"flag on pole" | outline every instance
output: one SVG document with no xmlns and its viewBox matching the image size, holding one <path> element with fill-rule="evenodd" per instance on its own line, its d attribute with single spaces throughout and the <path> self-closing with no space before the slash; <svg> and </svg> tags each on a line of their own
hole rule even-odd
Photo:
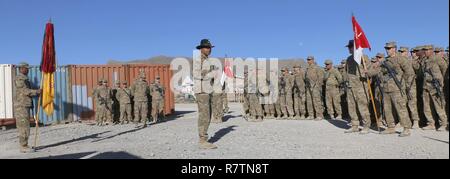
<svg viewBox="0 0 450 179">
<path fill-rule="evenodd" d="M 50 20 L 46 25 L 44 38 L 43 42 L 42 53 L 41 69 L 42 77 L 42 87 L 41 85 L 42 91 L 42 107 L 44 112 L 49 116 L 53 114 L 54 110 L 54 96 L 55 92 L 54 85 L 55 87 L 54 80 L 54 75 L 56 68 L 56 56 L 55 52 L 54 31 L 54 27 Z"/>
<path fill-rule="evenodd" d="M 232 70 L 230 61 L 226 60 L 225 61 L 225 66 L 222 74 L 221 81 L 221 85 L 223 86 L 227 78 L 234 78 L 234 75 Z"/>
<path fill-rule="evenodd" d="M 371 47 L 367 38 L 364 32 L 354 16 L 352 16 L 352 20 L 354 35 L 354 58 L 355 60 L 358 64 L 362 62 L 361 61 L 363 54 L 363 49 L 365 48 L 369 48 L 370 51 L 371 49 Z"/>
</svg>

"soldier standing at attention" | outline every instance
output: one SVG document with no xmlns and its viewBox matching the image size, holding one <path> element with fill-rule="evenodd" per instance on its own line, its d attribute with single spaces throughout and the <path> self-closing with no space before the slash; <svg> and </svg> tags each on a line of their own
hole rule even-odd
<svg viewBox="0 0 450 179">
<path fill-rule="evenodd" d="M 205 62 L 207 65 L 209 62 L 209 57 L 211 54 L 213 46 L 208 39 L 203 39 L 197 47 L 201 54 L 200 70 L 200 77 L 194 77 L 194 80 L 201 83 L 201 85 L 195 85 L 196 87 L 200 86 L 200 89 L 195 89 L 198 108 L 198 121 L 199 143 L 199 147 L 202 149 L 215 149 L 218 147 L 208 141 L 208 133 L 207 133 L 211 120 L 212 110 L 211 112 L 212 104 L 211 100 L 212 96 L 212 90 L 208 90 L 203 88 L 204 87 L 212 86 L 214 83 L 214 77 L 210 74 L 213 70 L 212 66 L 204 66 Z"/>
<path fill-rule="evenodd" d="M 426 117 L 427 121 L 427 126 L 421 129 L 426 130 L 435 130 L 437 125 L 433 119 L 432 110 L 432 106 L 439 117 L 439 122 L 440 126 L 437 131 L 445 131 L 447 127 L 447 117 L 446 112 L 444 109 L 444 95 L 443 91 L 444 79 L 442 75 L 438 60 L 443 60 L 433 54 L 433 45 L 427 45 L 422 48 L 425 54 L 425 59 L 422 72 L 424 73 L 424 95 L 423 93 L 424 101 L 424 113 Z"/>
<path fill-rule="evenodd" d="M 385 117 L 387 122 L 388 128 L 381 134 L 395 134 L 395 129 L 394 110 L 396 110 L 400 119 L 400 124 L 404 129 L 399 136 L 402 137 L 410 136 L 411 121 L 407 118 L 408 114 L 406 106 L 406 91 L 401 83 L 402 81 L 408 84 L 411 84 L 412 77 L 414 73 L 411 67 L 412 66 L 408 66 L 408 62 L 406 58 L 401 56 L 397 51 L 397 46 L 395 42 L 389 42 L 385 46 L 388 56 L 383 62 L 379 64 L 380 66 L 379 70 L 367 73 L 371 76 L 376 76 L 380 77 L 382 81 L 384 98 L 383 108 L 385 111 Z"/>
<path fill-rule="evenodd" d="M 96 112 L 100 109 L 98 109 L 98 105 L 96 105 L 100 102 L 99 101 L 97 97 L 98 90 L 103 84 L 103 79 L 100 79 L 98 82 L 98 86 L 96 86 L 93 90 L 92 95 L 93 99 L 95 102 L 96 103 L 95 110 L 96 111 L 95 114 L 96 125 L 98 125 L 98 127 L 101 123 L 101 119 L 99 117 L 99 112 Z"/>
<path fill-rule="evenodd" d="M 365 77 L 362 73 L 362 67 L 355 61 L 354 56 L 354 41 L 351 39 L 346 47 L 348 48 L 350 55 L 347 59 L 345 68 L 347 68 L 343 76 L 345 95 L 347 98 L 347 102 L 349 115 L 352 127 L 344 133 L 350 133 L 359 132 L 360 119 L 357 113 L 361 114 L 361 121 L 363 121 L 363 129 L 360 134 L 368 134 L 371 124 L 370 112 L 369 107 L 369 95 L 367 87 L 367 81 Z M 362 57 L 368 59 L 367 55 Z"/>
<path fill-rule="evenodd" d="M 145 73 L 141 72 L 140 76 L 134 83 L 131 87 L 131 91 L 132 95 L 134 98 L 134 122 L 137 128 L 139 124 L 139 123 L 143 123 L 143 128 L 147 127 L 148 115 L 148 103 L 150 95 L 150 90 L 148 85 L 146 79 Z"/>
<path fill-rule="evenodd" d="M 128 124 L 128 123 L 132 121 L 132 111 L 131 100 L 132 96 L 131 95 L 131 91 L 128 87 L 128 85 L 127 81 L 123 81 L 122 83 L 122 87 L 118 89 L 116 95 L 116 99 L 118 99 L 120 106 L 120 122 L 122 125 L 126 123 Z"/>
<path fill-rule="evenodd" d="M 413 75 L 411 76 L 412 80 L 410 80 L 410 84 L 405 83 L 406 95 L 408 95 L 407 100 L 407 108 L 409 112 L 410 116 L 410 119 L 413 123 L 412 129 L 418 129 L 419 127 L 419 116 L 417 106 L 417 99 L 416 74 L 416 68 L 418 67 L 414 67 L 414 63 L 412 59 L 412 56 L 409 56 L 409 48 L 407 47 L 400 47 L 399 51 L 401 55 L 407 59 L 408 59 L 408 66 L 413 69 Z"/>
<path fill-rule="evenodd" d="M 111 103 L 112 103 L 111 98 L 111 91 L 107 85 L 108 84 L 107 80 L 101 80 L 103 81 L 103 85 L 97 88 L 96 91 L 97 105 L 97 109 L 96 113 L 98 113 L 99 121 L 98 125 L 100 125 L 100 126 L 104 124 L 109 125 L 110 122 L 112 122 Z"/>
<path fill-rule="evenodd" d="M 309 56 L 307 59 L 308 66 L 305 73 L 305 82 L 307 98 L 306 97 L 308 112 L 308 118 L 310 119 L 314 118 L 314 120 L 319 121 L 323 119 L 323 112 L 322 93 L 324 70 L 319 67 L 316 65 L 315 60 L 313 56 Z"/>
<path fill-rule="evenodd" d="M 293 92 L 294 106 L 295 118 L 298 120 L 304 120 L 305 118 L 306 113 L 305 104 L 306 100 L 305 91 L 305 81 L 304 83 L 305 74 L 304 70 L 298 65 L 296 65 L 292 68 L 294 68 L 294 87 Z"/>
<path fill-rule="evenodd" d="M 165 91 L 164 93 L 164 88 L 160 83 L 160 78 L 158 75 L 155 79 L 155 82 L 151 85 L 150 89 L 150 93 L 152 98 L 151 114 L 152 116 L 153 123 L 157 123 L 159 118 L 164 116 L 163 112 L 164 106 L 164 97 Z"/>
<path fill-rule="evenodd" d="M 19 72 L 15 80 L 15 88 L 16 94 L 15 92 L 14 111 L 14 116 L 16 120 L 16 126 L 18 130 L 18 134 L 20 147 L 20 152 L 25 153 L 31 152 L 35 151 L 28 146 L 28 140 L 30 133 L 30 111 L 33 106 L 32 101 L 32 97 L 39 96 L 42 92 L 42 90 L 31 89 L 30 83 L 28 77 L 27 77 L 29 69 L 29 65 L 25 62 L 19 63 Z"/>
<path fill-rule="evenodd" d="M 342 119 L 342 112 L 340 104 L 341 103 L 339 93 L 339 85 L 343 83 L 342 77 L 338 70 L 335 69 L 331 60 L 326 60 L 325 63 L 326 67 L 325 68 L 324 82 L 326 85 L 326 91 L 325 95 L 326 99 L 326 107 L 328 116 L 330 119 L 335 117 L 334 113 L 336 114 L 336 119 Z M 334 108 L 334 112 L 333 111 Z"/>
</svg>

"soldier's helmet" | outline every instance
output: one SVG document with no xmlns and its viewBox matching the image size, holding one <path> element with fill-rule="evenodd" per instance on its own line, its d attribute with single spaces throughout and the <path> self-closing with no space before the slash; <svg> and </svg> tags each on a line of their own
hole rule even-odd
<svg viewBox="0 0 450 179">
<path fill-rule="evenodd" d="M 294 64 L 293 69 L 300 69 L 301 68 L 300 65 L 295 65 Z"/>
<path fill-rule="evenodd" d="M 397 43 L 395 42 L 390 42 L 386 43 L 386 44 L 384 48 L 386 49 L 397 48 Z"/>
<path fill-rule="evenodd" d="M 402 52 L 409 52 L 409 47 L 399 47 L 401 48 L 397 51 Z"/>
<path fill-rule="evenodd" d="M 332 61 L 328 59 L 328 60 L 325 61 L 325 65 L 332 65 L 334 63 Z"/>
<path fill-rule="evenodd" d="M 307 61 L 316 59 L 313 57 L 315 56 L 308 56 L 307 59 Z"/>
<path fill-rule="evenodd" d="M 19 68 L 25 68 L 29 69 L 29 64 L 25 62 L 20 62 L 18 65 Z"/>
<path fill-rule="evenodd" d="M 449 52 L 449 47 L 447 47 L 445 51 L 448 52 Z"/>
<path fill-rule="evenodd" d="M 127 81 L 123 81 L 122 84 L 127 85 L 129 83 Z"/>
<path fill-rule="evenodd" d="M 444 50 L 444 48 L 438 47 L 437 46 L 434 50 L 434 52 L 443 52 Z"/>
</svg>

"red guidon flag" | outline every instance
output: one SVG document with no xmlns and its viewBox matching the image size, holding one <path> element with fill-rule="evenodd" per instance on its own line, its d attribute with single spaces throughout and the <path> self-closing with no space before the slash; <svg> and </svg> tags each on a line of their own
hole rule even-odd
<svg viewBox="0 0 450 179">
<path fill-rule="evenodd" d="M 222 74 L 221 81 L 221 85 L 223 86 L 227 78 L 232 78 L 230 79 L 234 78 L 234 76 L 231 66 L 231 62 L 229 60 L 225 60 L 225 66 Z"/>
<path fill-rule="evenodd" d="M 46 25 L 44 38 L 43 42 L 42 53 L 41 69 L 42 77 L 41 87 L 43 91 L 42 94 L 42 106 L 43 110 L 48 116 L 53 115 L 54 109 L 54 100 L 55 92 L 54 85 L 55 87 L 54 80 L 54 75 L 56 68 L 56 56 L 55 51 L 54 30 L 53 23 L 49 22 Z"/>
<path fill-rule="evenodd" d="M 364 32 L 354 16 L 352 16 L 352 20 L 354 35 L 354 58 L 357 63 L 361 63 L 361 61 L 363 54 L 363 49 L 365 48 L 369 48 L 370 51 L 371 49 L 371 47 L 367 38 Z"/>
</svg>

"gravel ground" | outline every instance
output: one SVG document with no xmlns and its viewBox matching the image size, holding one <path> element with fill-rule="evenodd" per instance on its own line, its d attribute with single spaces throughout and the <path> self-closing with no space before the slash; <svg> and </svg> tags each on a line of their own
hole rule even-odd
<svg viewBox="0 0 450 179">
<path fill-rule="evenodd" d="M 401 138 L 396 135 L 382 136 L 373 131 L 369 135 L 349 134 L 344 134 L 344 130 L 348 127 L 345 121 L 285 121 L 269 120 L 258 123 L 246 122 L 240 115 L 240 104 L 230 104 L 231 112 L 226 118 L 226 122 L 219 124 L 211 124 L 209 131 L 211 139 L 219 148 L 215 150 L 199 150 L 197 143 L 197 106 L 193 104 L 176 104 L 177 114 L 168 121 L 145 128 L 136 129 L 133 125 L 99 127 L 86 124 L 70 124 L 40 128 L 41 133 L 39 142 L 40 148 L 36 153 L 22 154 L 18 152 L 18 141 L 15 129 L 0 131 L 0 158 L 76 158 L 87 159 L 110 158 L 135 158 L 192 159 L 255 158 L 311 159 L 332 158 L 396 158 L 407 159 L 420 158 L 424 159 L 435 158 L 449 159 L 449 132 L 444 132 L 414 130 L 411 137 Z M 34 137 L 34 127 L 31 131 Z M 34 141 L 32 136 L 30 143 Z"/>
</svg>

